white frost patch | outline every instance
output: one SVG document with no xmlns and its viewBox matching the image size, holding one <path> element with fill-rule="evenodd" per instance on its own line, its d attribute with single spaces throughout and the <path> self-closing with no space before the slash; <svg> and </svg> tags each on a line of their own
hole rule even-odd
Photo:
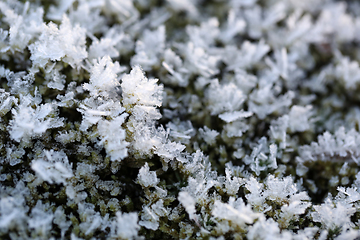
<svg viewBox="0 0 360 240">
<path fill-rule="evenodd" d="M 70 164 L 67 157 L 65 153 L 61 151 L 60 152 L 56 152 L 52 150 L 49 151 L 45 150 L 40 158 L 32 161 L 31 167 L 36 173 L 38 175 L 45 181 L 51 184 L 55 183 L 58 184 L 62 183 L 65 184 L 67 179 L 73 177 L 72 164 Z"/>
</svg>

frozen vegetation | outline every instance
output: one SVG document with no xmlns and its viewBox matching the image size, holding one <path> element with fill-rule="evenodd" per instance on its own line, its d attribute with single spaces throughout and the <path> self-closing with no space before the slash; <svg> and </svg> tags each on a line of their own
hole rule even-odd
<svg viewBox="0 0 360 240">
<path fill-rule="evenodd" d="M 241 239 L 295 239 L 355 239 L 360 237 L 360 60 L 360 1 L 304 0 L 29 0 L 2 0 L 0 7 L 0 239 L 206 239 L 210 240 Z"/>
</svg>

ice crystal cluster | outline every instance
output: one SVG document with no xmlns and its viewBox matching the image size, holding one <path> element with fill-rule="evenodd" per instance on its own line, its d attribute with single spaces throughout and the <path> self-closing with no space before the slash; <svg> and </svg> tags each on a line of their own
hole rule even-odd
<svg viewBox="0 0 360 240">
<path fill-rule="evenodd" d="M 2 0 L 0 7 L 0 239 L 219 239 L 296 239 L 360 239 L 360 55 L 360 1 L 326 0 L 119 0 Z"/>
</svg>

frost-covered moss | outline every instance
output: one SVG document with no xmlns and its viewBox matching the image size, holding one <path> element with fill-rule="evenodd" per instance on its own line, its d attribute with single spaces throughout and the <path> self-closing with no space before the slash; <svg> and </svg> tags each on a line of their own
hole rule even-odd
<svg viewBox="0 0 360 240">
<path fill-rule="evenodd" d="M 308 0 L 216 0 L 151 0 L 93 0 L 28 1 L 7 0 L 0 2 L 0 239 L 298 239 L 355 239 L 359 237 L 360 201 L 359 147 L 360 115 L 358 92 L 360 88 L 359 51 L 356 46 L 360 43 L 360 4 L 356 1 Z"/>
</svg>

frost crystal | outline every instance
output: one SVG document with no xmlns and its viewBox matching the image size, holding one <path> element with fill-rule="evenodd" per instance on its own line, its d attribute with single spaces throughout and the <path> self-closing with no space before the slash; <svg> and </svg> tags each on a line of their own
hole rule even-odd
<svg viewBox="0 0 360 240">
<path fill-rule="evenodd" d="M 124 118 L 128 115 L 127 114 L 123 114 L 110 121 L 103 120 L 98 123 L 98 128 L 101 139 L 100 144 L 104 145 L 106 150 L 112 161 L 118 160 L 118 161 L 123 159 L 128 156 L 127 147 L 129 143 L 125 141 L 126 135 L 126 131 L 121 127 L 124 122 Z"/>
<path fill-rule="evenodd" d="M 360 155 L 357 149 L 358 149 L 357 144 L 360 134 L 354 129 L 346 132 L 345 127 L 340 127 L 332 136 L 328 131 L 318 137 L 318 142 L 314 142 L 310 145 L 305 145 L 300 148 L 300 156 L 299 160 L 304 161 L 313 161 L 318 158 L 322 160 L 329 161 L 338 160 L 352 160 L 358 163 Z"/>
<path fill-rule="evenodd" d="M 150 207 L 148 206 L 144 206 L 143 213 L 141 220 L 140 222 L 139 220 L 139 225 L 149 229 L 156 230 L 157 228 L 158 230 L 160 217 L 162 217 L 168 214 L 168 210 L 164 208 L 162 199 L 158 201 Z"/>
<path fill-rule="evenodd" d="M 309 118 L 313 115 L 310 111 L 312 107 L 311 106 L 303 107 L 294 105 L 291 109 L 289 115 L 289 127 L 291 132 L 295 132 L 296 131 L 302 132 L 307 130 L 310 129 L 310 125 Z"/>
<path fill-rule="evenodd" d="M 197 219 L 195 207 L 195 200 L 186 192 L 180 192 L 179 195 L 178 199 L 179 201 L 184 207 L 186 211 L 189 215 L 190 219 L 194 220 L 198 220 Z"/>
<path fill-rule="evenodd" d="M 111 92 L 115 90 L 115 88 L 120 86 L 119 80 L 117 78 L 117 74 L 123 71 L 118 62 L 113 63 L 109 56 L 105 56 L 97 62 L 96 61 L 94 65 L 91 70 L 90 83 L 85 83 L 83 86 L 84 89 L 90 91 L 90 95 L 95 97 L 96 96 L 103 96 L 107 97 Z"/>
<path fill-rule="evenodd" d="M 72 167 L 68 160 L 67 155 L 63 152 L 54 152 L 53 150 L 49 151 L 44 150 L 43 159 L 34 160 L 31 166 L 34 171 L 44 180 L 50 183 L 61 183 L 65 184 L 67 178 L 71 178 L 73 176 Z"/>
<path fill-rule="evenodd" d="M 149 107 L 156 106 L 161 106 L 162 98 L 162 86 L 156 84 L 158 80 L 156 79 L 147 79 L 139 66 L 135 66 L 130 73 L 122 78 L 121 86 L 123 93 L 123 100 L 122 102 L 125 107 L 130 110 L 130 107 L 136 104 Z M 142 108 L 146 111 L 148 109 Z"/>
<path fill-rule="evenodd" d="M 253 212 L 249 206 L 245 205 L 245 203 L 240 199 L 235 200 L 232 196 L 229 200 L 229 203 L 223 203 L 219 201 L 215 201 L 214 206 L 212 213 L 216 218 L 222 219 L 230 221 L 241 228 L 246 228 L 246 224 L 252 224 L 254 221 L 260 215 L 258 214 Z"/>
<path fill-rule="evenodd" d="M 24 97 L 22 102 L 17 109 L 12 109 L 13 118 L 10 122 L 10 127 L 9 132 L 12 139 L 18 142 L 22 141 L 27 142 L 34 136 L 41 136 L 47 129 L 60 127 L 63 126 L 63 120 L 60 118 L 54 118 L 50 116 L 55 113 L 54 105 L 48 103 L 40 105 L 34 109 L 30 105 L 31 98 Z"/>
<path fill-rule="evenodd" d="M 47 64 L 49 60 L 54 61 L 59 61 L 61 60 L 69 64 L 74 67 L 79 67 L 83 59 L 87 58 L 87 53 L 85 47 L 85 29 L 84 29 L 77 25 L 73 27 L 70 21 L 65 14 L 62 19 L 62 23 L 59 28 L 53 23 L 48 24 L 43 26 L 44 29 L 40 35 L 39 40 L 29 46 L 31 53 L 31 59 L 36 66 L 43 67 Z"/>
<path fill-rule="evenodd" d="M 152 187 L 156 186 L 159 182 L 159 180 L 156 175 L 156 172 L 148 170 L 150 169 L 147 162 L 139 171 L 138 177 L 138 181 L 141 186 L 146 187 Z"/>
<path fill-rule="evenodd" d="M 123 239 L 130 239 L 134 238 L 138 236 L 138 229 L 139 231 L 140 227 L 138 224 L 138 217 L 137 213 L 134 212 L 130 213 L 125 213 L 117 212 L 116 214 L 117 220 L 116 227 L 117 236 Z"/>
<path fill-rule="evenodd" d="M 208 108 L 211 112 L 212 116 L 213 115 L 225 112 L 231 112 L 240 110 L 241 106 L 245 99 L 243 93 L 236 85 L 232 83 L 224 85 L 219 84 L 218 80 L 213 80 L 205 95 L 208 100 L 209 104 Z M 222 118 L 227 119 L 226 115 L 218 115 Z M 213 98 L 213 96 L 218 96 L 218 98 Z"/>
<path fill-rule="evenodd" d="M 10 96 L 10 94 L 6 92 L 5 91 L 4 89 L 0 89 L 0 116 L 2 117 L 8 113 L 11 110 L 12 106 L 16 100 L 13 96 Z"/>
<path fill-rule="evenodd" d="M 143 39 L 136 42 L 136 47 L 135 49 L 136 55 L 132 57 L 131 62 L 132 65 L 137 65 L 141 66 L 145 70 L 151 70 L 153 66 L 159 65 L 159 59 L 164 50 L 165 46 L 165 26 L 161 25 L 156 31 L 152 32 L 146 30 L 143 34 Z"/>
<path fill-rule="evenodd" d="M 319 206 L 315 206 L 315 212 L 312 213 L 312 217 L 315 222 L 320 222 L 324 224 L 324 226 L 330 229 L 335 229 L 335 228 L 350 224 L 350 218 L 356 211 L 356 209 L 347 204 L 339 203 L 335 206 L 334 205 L 331 201 L 331 200 L 327 198 L 323 204 Z"/>
</svg>

